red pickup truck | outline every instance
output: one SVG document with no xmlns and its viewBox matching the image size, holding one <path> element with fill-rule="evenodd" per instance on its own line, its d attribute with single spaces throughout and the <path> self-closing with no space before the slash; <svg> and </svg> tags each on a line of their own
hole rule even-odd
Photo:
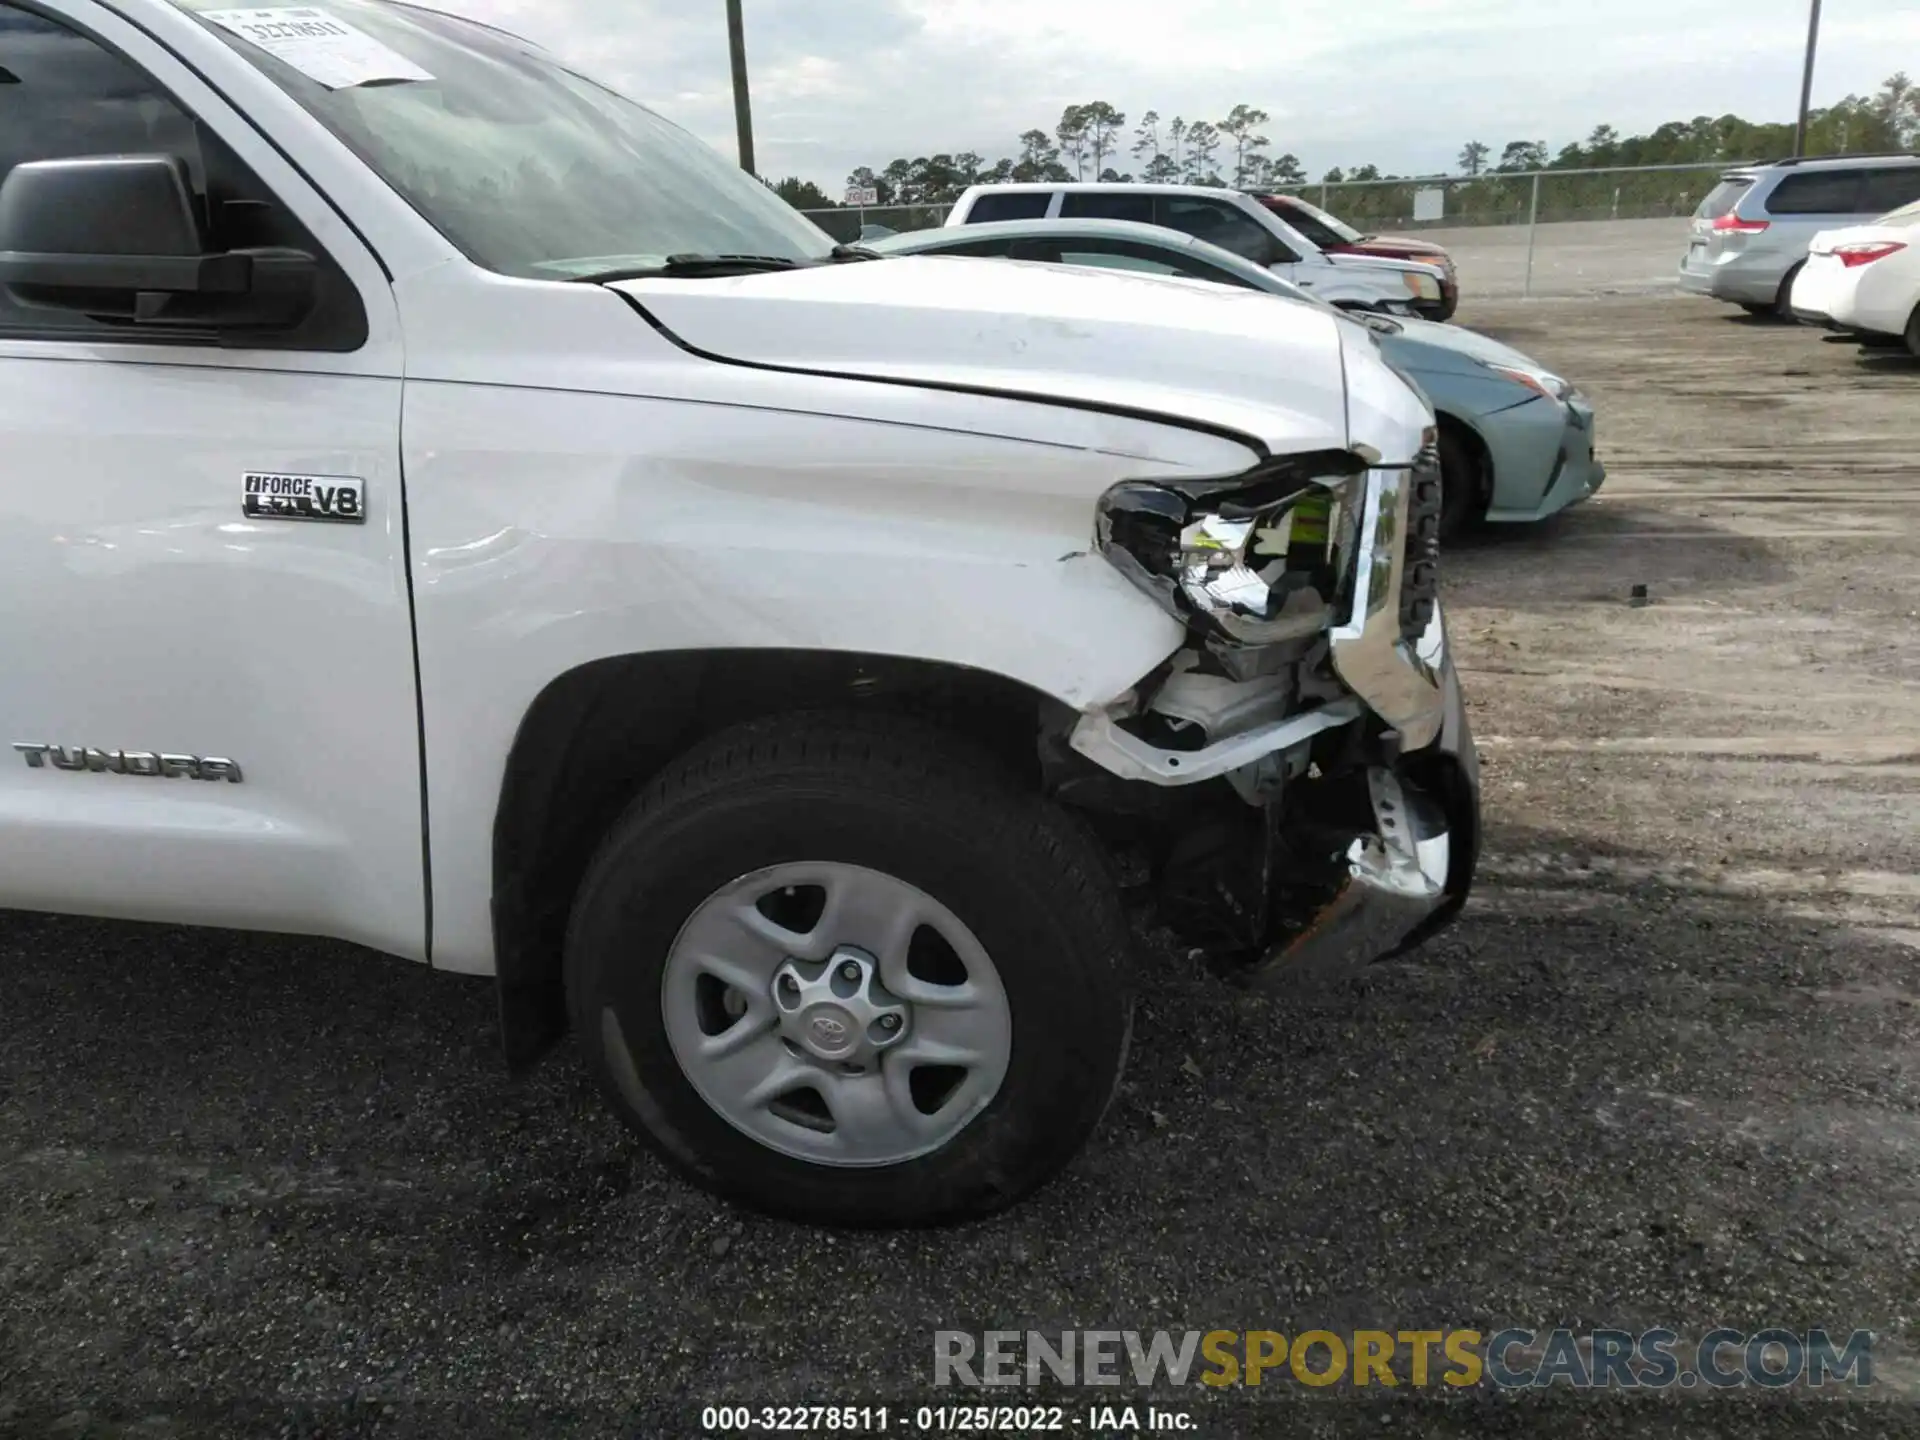
<svg viewBox="0 0 1920 1440">
<path fill-rule="evenodd" d="M 1443 308 L 1437 318 L 1447 320 L 1457 311 L 1459 291 L 1454 263 L 1444 247 L 1410 236 L 1365 234 L 1297 195 L 1263 193 L 1255 197 L 1326 252 L 1368 254 L 1385 258 L 1411 260 L 1438 266 L 1442 272 Z"/>
</svg>

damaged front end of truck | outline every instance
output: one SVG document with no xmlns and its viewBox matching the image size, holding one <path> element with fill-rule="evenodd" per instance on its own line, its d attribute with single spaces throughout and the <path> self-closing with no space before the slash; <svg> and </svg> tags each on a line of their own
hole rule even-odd
<svg viewBox="0 0 1920 1440">
<path fill-rule="evenodd" d="M 1437 597 L 1440 473 L 1431 430 L 1413 462 L 1393 465 L 1364 449 L 1278 457 L 1228 479 L 1123 481 L 1100 501 L 1096 545 L 1113 565 L 1187 627 L 1188 643 L 1116 702 L 1087 713 L 1063 713 L 1041 740 L 1049 790 L 1090 819 L 1163 923 L 1225 974 L 1280 988 L 1329 982 L 1425 939 L 1457 914 L 1470 888 L 1479 845 L 1478 771 Z"/>
</svg>

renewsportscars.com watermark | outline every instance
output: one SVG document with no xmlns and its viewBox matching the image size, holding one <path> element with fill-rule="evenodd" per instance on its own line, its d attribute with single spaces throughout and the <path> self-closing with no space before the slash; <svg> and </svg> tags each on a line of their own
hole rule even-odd
<svg viewBox="0 0 1920 1440">
<path fill-rule="evenodd" d="M 1378 1331 L 1135 1331 L 1131 1330 L 934 1332 L 934 1383 L 938 1386 L 1138 1386 L 1199 1384 L 1214 1387 L 1293 1383 L 1310 1386 L 1448 1387 L 1666 1389 L 1872 1385 L 1872 1332 L 1860 1329 L 1838 1340 L 1823 1330 L 1715 1328 L 1693 1341 L 1668 1328 L 1640 1332 L 1507 1329 L 1490 1333 L 1469 1329 Z"/>
</svg>

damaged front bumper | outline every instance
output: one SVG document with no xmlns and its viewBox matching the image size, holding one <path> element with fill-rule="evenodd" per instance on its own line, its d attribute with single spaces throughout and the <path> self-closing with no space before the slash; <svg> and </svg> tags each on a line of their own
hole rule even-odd
<svg viewBox="0 0 1920 1440">
<path fill-rule="evenodd" d="M 1325 983 L 1422 940 L 1450 921 L 1465 901 L 1479 854 L 1479 769 L 1436 595 L 1437 466 L 1429 453 L 1412 467 L 1372 469 L 1350 499 L 1359 510 L 1341 567 L 1344 576 L 1322 647 L 1305 651 L 1294 670 L 1247 678 L 1175 669 L 1134 711 L 1081 715 L 1068 738 L 1073 751 L 1134 788 L 1179 789 L 1189 800 L 1174 810 L 1154 866 L 1163 919 L 1244 979 L 1286 987 Z"/>
<path fill-rule="evenodd" d="M 1310 802 L 1296 808 L 1294 833 L 1283 823 L 1267 856 L 1269 936 L 1248 974 L 1262 983 L 1288 986 L 1324 983 L 1420 943 L 1450 922 L 1465 903 L 1477 864 L 1480 840 L 1478 762 L 1454 669 L 1448 658 L 1441 663 L 1442 721 L 1437 737 L 1425 751 L 1377 754 L 1346 778 L 1346 804 L 1317 808 Z M 1433 625 L 1444 634 L 1444 623 L 1437 615 Z"/>
</svg>

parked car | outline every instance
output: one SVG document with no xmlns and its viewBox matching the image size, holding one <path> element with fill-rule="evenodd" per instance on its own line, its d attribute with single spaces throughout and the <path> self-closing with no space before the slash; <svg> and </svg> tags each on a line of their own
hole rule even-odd
<svg viewBox="0 0 1920 1440">
<path fill-rule="evenodd" d="M 1905 345 L 1911 354 L 1920 359 L 1920 202 L 1915 202 L 1866 225 L 1820 232 L 1811 244 L 1809 257 L 1792 288 L 1792 309 L 1796 318 L 1849 334 L 1870 347 Z"/>
<path fill-rule="evenodd" d="M 1514 348 L 1457 326 L 1363 314 L 1345 317 L 1371 330 L 1385 359 L 1423 391 L 1438 415 L 1444 498 L 1442 536 L 1452 535 L 1472 521 L 1523 522 L 1541 519 L 1593 495 L 1606 478 L 1596 451 L 1593 406 L 1570 384 Z M 1271 272 L 1207 242 L 1161 227 L 1097 220 L 1016 221 L 919 232 L 885 239 L 872 247 L 883 254 L 994 257 L 1142 273 L 1257 291 L 1328 310 L 1323 301 Z"/>
<path fill-rule="evenodd" d="M 303 12 L 208 9 L 209 0 L 0 0 L 6 71 L 0 148 L 0 725 L 0 906 L 336 936 L 448 971 L 495 977 L 509 1056 L 524 1062 L 569 1029 L 614 1110 L 694 1181 L 793 1217 L 873 1225 L 944 1221 L 1005 1206 L 1062 1169 L 1092 1132 L 1120 1080 L 1131 1028 L 1123 889 L 1240 981 L 1296 990 L 1432 934 L 1464 903 L 1478 849 L 1478 772 L 1437 596 L 1432 411 L 1354 327 L 1306 306 L 1214 305 L 1146 277 L 870 256 L 835 243 L 758 181 L 672 125 L 502 31 L 415 6 L 344 0 Z"/>
<path fill-rule="evenodd" d="M 1107 219 L 1164 226 L 1214 243 L 1309 290 L 1340 307 L 1440 316 L 1446 304 L 1442 272 L 1434 265 L 1356 254 L 1329 254 L 1253 197 L 1238 191 L 1190 186 L 1119 183 L 977 185 L 964 192 L 946 219 L 948 227 L 1022 219 Z"/>
<path fill-rule="evenodd" d="M 1413 236 L 1372 234 L 1363 232 L 1297 195 L 1275 192 L 1256 193 L 1256 199 L 1329 254 L 1357 254 L 1412 261 L 1438 267 L 1442 277 L 1443 305 L 1431 319 L 1450 320 L 1458 308 L 1459 291 L 1456 268 L 1449 252 L 1443 246 Z"/>
<path fill-rule="evenodd" d="M 1865 222 L 1920 199 L 1920 154 L 1812 158 L 1736 167 L 1728 170 L 1696 210 L 1679 275 L 1680 290 L 1737 304 L 1752 314 L 1790 315 L 1792 287 L 1816 233 Z"/>
</svg>

